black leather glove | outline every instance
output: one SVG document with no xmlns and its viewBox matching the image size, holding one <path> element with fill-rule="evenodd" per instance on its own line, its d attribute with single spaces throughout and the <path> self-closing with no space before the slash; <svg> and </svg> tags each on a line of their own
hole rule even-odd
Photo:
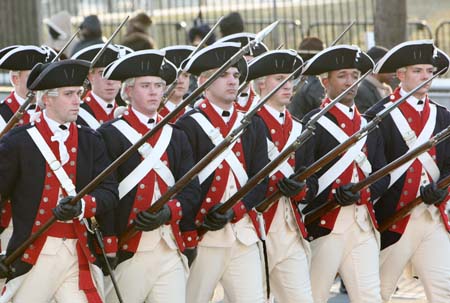
<svg viewBox="0 0 450 303">
<path fill-rule="evenodd" d="M 335 194 L 335 198 L 338 204 L 342 206 L 346 206 L 351 205 L 355 203 L 360 199 L 360 195 L 359 192 L 355 193 L 352 193 L 351 188 L 353 187 L 354 183 L 351 183 L 344 185 L 337 188 Z"/>
<path fill-rule="evenodd" d="M 2 279 L 9 278 L 12 274 L 14 272 L 14 268 L 5 264 L 3 260 L 7 257 L 4 255 L 0 255 L 0 279 Z"/>
<path fill-rule="evenodd" d="M 73 196 L 68 196 L 61 199 L 60 199 L 58 204 L 52 211 L 56 218 L 60 221 L 67 221 L 72 219 L 80 215 L 82 211 L 82 205 L 81 201 L 77 201 L 74 205 L 70 204 L 70 202 L 73 198 Z"/>
<path fill-rule="evenodd" d="M 138 213 L 134 222 L 137 230 L 148 231 L 152 231 L 169 221 L 171 217 L 171 211 L 168 205 L 166 204 L 156 213 L 149 213 L 145 211 Z"/>
<path fill-rule="evenodd" d="M 98 257 L 100 265 L 101 268 L 104 275 L 104 276 L 108 276 L 110 273 L 108 267 L 106 263 L 105 258 L 103 255 L 98 256 Z M 106 257 L 111 268 L 113 270 L 117 267 L 118 261 L 118 257 L 116 256 L 108 256 Z"/>
<path fill-rule="evenodd" d="M 216 231 L 221 229 L 229 222 L 233 219 L 235 215 L 233 210 L 232 209 L 228 210 L 225 214 L 221 214 L 217 211 L 221 204 L 215 204 L 206 215 L 203 224 L 202 224 L 205 229 L 212 231 Z"/>
<path fill-rule="evenodd" d="M 448 190 L 446 189 L 440 189 L 438 188 L 436 183 L 435 182 L 431 182 L 431 183 L 425 186 L 420 186 L 420 191 L 421 197 L 424 203 L 428 205 L 438 205 L 443 202 L 448 194 Z"/>
<path fill-rule="evenodd" d="M 193 262 L 197 256 L 197 249 L 196 247 L 194 248 L 186 248 L 183 252 L 183 254 L 187 257 L 188 261 L 188 265 L 190 268 Z"/>
<path fill-rule="evenodd" d="M 292 197 L 297 195 L 303 190 L 306 185 L 307 184 L 303 181 L 298 181 L 294 179 L 291 179 L 292 176 L 289 178 L 284 177 L 278 181 L 277 185 L 282 194 L 287 197 Z"/>
</svg>

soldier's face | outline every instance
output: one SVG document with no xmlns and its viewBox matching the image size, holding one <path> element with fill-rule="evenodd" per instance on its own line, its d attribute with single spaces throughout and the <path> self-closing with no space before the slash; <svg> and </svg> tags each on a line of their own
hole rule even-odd
<svg viewBox="0 0 450 303">
<path fill-rule="evenodd" d="M 114 100 L 120 89 L 121 83 L 120 81 L 113 80 L 109 80 L 102 77 L 102 75 L 104 68 L 102 67 L 100 68 L 95 68 L 89 73 L 88 78 L 90 82 L 92 87 L 92 91 L 101 98 L 107 102 L 111 102 Z"/>
<path fill-rule="evenodd" d="M 166 86 L 164 81 L 160 77 L 152 76 L 146 76 L 142 77 L 137 77 L 133 86 L 129 86 L 125 89 L 131 101 L 131 105 L 138 111 L 144 114 L 149 116 L 154 115 L 157 111 L 162 100 L 162 97 Z"/>
<path fill-rule="evenodd" d="M 325 88 L 327 95 L 330 99 L 334 99 L 356 82 L 360 76 L 360 71 L 356 69 L 343 69 L 339 70 L 328 72 L 328 77 L 322 78 L 322 82 Z M 357 85 L 348 92 L 340 102 L 348 105 L 352 105 L 357 91 Z"/>
<path fill-rule="evenodd" d="M 240 71 L 235 67 L 231 67 L 221 75 L 205 90 L 205 94 L 208 99 L 212 102 L 216 102 L 228 104 L 232 104 L 233 101 L 236 100 L 239 83 Z M 207 77 L 201 77 L 200 84 L 205 81 L 206 81 Z"/>
<path fill-rule="evenodd" d="M 289 79 L 270 99 L 270 103 L 280 106 L 285 106 L 289 104 L 291 100 L 293 93 L 293 81 Z M 264 81 L 261 81 L 260 89 L 261 93 L 261 97 L 263 97 L 270 93 L 272 90 L 289 76 L 289 74 L 276 74 L 270 75 L 265 77 Z"/>
<path fill-rule="evenodd" d="M 401 83 L 402 88 L 407 92 L 411 91 L 421 83 L 427 80 L 433 76 L 434 67 L 429 64 L 417 64 L 419 65 L 414 65 L 401 69 L 397 70 L 397 76 Z M 428 83 L 415 93 L 414 96 L 420 99 L 424 97 L 424 96 L 428 91 L 430 89 L 431 83 Z"/>
<path fill-rule="evenodd" d="M 58 95 L 54 96 L 44 95 L 43 99 L 48 117 L 52 119 L 61 124 L 68 122 L 72 122 L 76 121 L 78 115 L 80 104 L 80 97 L 82 92 L 82 88 L 78 87 L 63 87 L 58 89 Z"/>
<path fill-rule="evenodd" d="M 174 101 L 178 101 L 181 100 L 184 95 L 188 92 L 190 81 L 190 74 L 185 72 L 182 72 L 178 78 L 177 84 L 172 94 L 169 99 Z"/>
<path fill-rule="evenodd" d="M 21 70 L 23 71 L 19 71 L 17 75 L 12 75 L 11 77 L 11 81 L 14 86 L 14 89 L 17 94 L 23 98 L 25 98 L 28 92 L 28 89 L 26 85 L 28 77 L 31 71 L 32 70 Z"/>
</svg>

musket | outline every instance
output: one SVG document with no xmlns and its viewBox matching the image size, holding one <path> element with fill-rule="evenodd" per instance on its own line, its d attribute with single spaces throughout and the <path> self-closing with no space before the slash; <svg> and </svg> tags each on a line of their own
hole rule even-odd
<svg viewBox="0 0 450 303">
<path fill-rule="evenodd" d="M 366 76 L 370 74 L 372 70 L 369 70 L 349 87 L 338 96 L 335 98 L 316 115 L 311 119 L 305 127 L 305 131 L 301 135 L 297 137 L 295 141 L 281 152 L 276 158 L 271 161 L 251 178 L 231 197 L 220 206 L 217 211 L 223 215 L 237 203 L 250 191 L 268 175 L 278 167 L 280 163 L 284 162 L 290 155 L 293 152 L 302 144 L 312 137 L 315 129 L 316 122 L 325 114 L 351 90 L 363 80 Z M 294 76 L 298 71 L 296 70 L 280 83 L 282 85 Z M 199 236 L 202 236 L 207 230 L 200 226 L 197 230 Z"/>
<path fill-rule="evenodd" d="M 331 46 L 335 45 L 339 41 L 340 41 L 342 37 L 346 34 L 355 23 L 357 21 L 353 20 L 344 30 L 330 45 Z"/>
<path fill-rule="evenodd" d="M 397 100 L 389 106 L 380 111 L 372 120 L 342 143 L 338 145 L 316 161 L 304 170 L 295 174 L 292 178 L 301 181 L 305 180 L 344 152 L 369 133 L 374 130 L 389 113 L 400 105 L 408 98 L 445 71 L 445 69 L 442 69 L 430 78 L 420 84 L 415 88 Z M 259 212 L 263 212 L 270 208 L 272 205 L 282 197 L 282 193 L 277 188 L 272 194 L 264 199 L 255 209 Z"/>
<path fill-rule="evenodd" d="M 189 55 L 185 60 L 187 61 L 192 58 L 192 56 L 196 54 L 206 43 L 210 37 L 211 37 L 215 30 L 220 24 L 224 17 L 222 16 L 221 16 L 207 34 L 200 42 L 196 47 Z M 160 107 L 162 107 L 167 101 L 172 91 L 174 90 L 178 83 L 178 78 L 183 71 L 182 72 L 181 66 L 179 67 L 177 71 L 176 79 L 172 82 L 166 90 L 163 95 L 163 100 Z"/>
<path fill-rule="evenodd" d="M 95 220 L 95 216 L 91 221 L 91 226 L 95 234 L 97 243 L 100 249 L 109 274 L 116 294 L 120 303 L 123 303 L 123 301 L 120 290 L 117 283 L 113 269 L 108 259 L 108 257 L 106 253 L 103 241 L 103 236 L 100 230 L 98 222 Z"/>
<path fill-rule="evenodd" d="M 98 51 L 96 55 L 90 63 L 89 72 L 91 72 L 94 67 L 94 66 L 100 58 L 103 53 L 104 53 L 111 42 L 119 32 L 128 20 L 129 19 L 129 15 L 125 17 L 125 18 L 119 25 L 112 34 L 109 38 L 104 44 L 102 48 Z M 83 83 L 83 94 L 80 99 L 84 99 L 88 91 L 89 83 L 89 81 L 87 77 L 86 77 Z"/>
<path fill-rule="evenodd" d="M 35 96 L 35 92 L 34 92 L 30 90 L 27 94 L 26 98 L 24 102 L 9 120 L 5 126 L 0 132 L 0 138 L 2 137 L 18 123 L 25 113 Z M 78 29 L 71 37 L 57 54 L 52 60 L 51 62 L 54 62 L 60 58 L 60 57 L 77 35 L 79 33 L 80 29 Z"/>
<path fill-rule="evenodd" d="M 75 204 L 94 189 L 108 176 L 122 164 L 132 155 L 137 152 L 140 147 L 152 136 L 156 133 L 185 107 L 202 93 L 204 89 L 210 85 L 214 81 L 231 66 L 235 65 L 239 60 L 247 51 L 247 47 L 252 46 L 249 44 L 236 53 L 223 65 L 218 69 L 200 86 L 185 99 L 180 103 L 181 104 L 166 116 L 153 128 L 143 135 L 136 143 L 132 145 L 106 168 L 83 188 L 77 194 L 69 203 L 73 205 Z M 4 264 L 9 265 L 15 260 L 22 255 L 25 250 L 41 235 L 45 232 L 57 221 L 56 217 L 53 214 L 52 217 L 45 223 L 41 225 L 40 229 L 29 237 L 17 248 L 8 256 L 3 261 Z M 273 23 L 259 32 L 255 40 L 257 44 L 268 35 L 278 23 L 278 21 Z"/>
<path fill-rule="evenodd" d="M 426 142 L 420 145 L 401 156 L 361 181 L 355 184 L 351 188 L 351 192 L 354 194 L 376 182 L 394 170 L 406 163 L 413 160 L 423 153 L 450 137 L 450 126 L 449 126 L 431 138 Z M 305 225 L 308 225 L 318 220 L 323 216 L 331 211 L 338 206 L 335 198 L 305 215 Z"/>
<path fill-rule="evenodd" d="M 387 230 L 394 224 L 398 221 L 402 219 L 411 211 L 417 206 L 421 204 L 423 200 L 420 195 L 400 209 L 391 216 L 389 217 L 380 224 L 378 229 L 381 233 Z M 440 189 L 446 189 L 449 187 L 450 183 L 450 175 L 449 175 L 437 183 L 437 187 Z"/>
</svg>

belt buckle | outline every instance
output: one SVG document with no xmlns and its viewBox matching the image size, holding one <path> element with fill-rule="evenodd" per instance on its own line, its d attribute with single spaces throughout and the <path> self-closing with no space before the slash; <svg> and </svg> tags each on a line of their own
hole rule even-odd
<svg viewBox="0 0 450 303">
<path fill-rule="evenodd" d="M 53 161 L 49 163 L 49 165 L 53 172 L 54 171 L 55 171 L 61 168 L 61 163 L 57 160 L 56 159 L 54 160 Z"/>
</svg>

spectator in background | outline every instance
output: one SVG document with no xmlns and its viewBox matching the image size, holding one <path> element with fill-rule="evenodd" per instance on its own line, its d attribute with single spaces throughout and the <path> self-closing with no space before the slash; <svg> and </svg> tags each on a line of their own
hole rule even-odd
<svg viewBox="0 0 450 303">
<path fill-rule="evenodd" d="M 100 21 L 96 15 L 88 15 L 83 21 L 80 26 L 81 31 L 80 32 L 80 40 L 74 47 L 72 51 L 72 55 L 84 48 L 91 45 L 103 43 L 101 25 Z"/>
<path fill-rule="evenodd" d="M 318 76 L 312 75 L 308 75 L 307 77 L 302 77 L 292 101 L 288 108 L 291 114 L 299 119 L 301 119 L 310 111 L 320 106 L 325 96 L 324 88 L 323 87 Z M 324 44 L 318 37 L 305 37 L 299 45 L 299 55 L 306 61 L 312 58 L 315 54 L 324 49 Z"/>
<path fill-rule="evenodd" d="M 127 24 L 126 30 L 126 34 L 121 44 L 130 48 L 136 51 L 141 50 L 152 49 L 157 48 L 153 38 L 150 35 L 150 28 L 152 24 L 152 18 L 144 12 L 138 12 L 135 16 L 131 18 Z"/>
<path fill-rule="evenodd" d="M 392 89 L 389 85 L 392 80 L 394 79 L 395 75 L 394 73 L 380 73 L 378 74 L 372 74 L 367 76 L 361 83 L 358 89 L 357 94 L 355 98 L 355 103 L 360 113 L 364 113 L 368 109 L 379 101 L 392 93 Z M 376 64 L 388 51 L 386 48 L 379 46 L 373 46 L 367 53 Z"/>
<path fill-rule="evenodd" d="M 154 49 L 155 47 L 153 40 L 151 37 L 143 33 L 137 32 L 135 32 L 131 34 L 126 36 L 122 41 L 122 45 L 126 46 L 130 48 L 135 51 L 142 50 L 150 49 Z"/>
<path fill-rule="evenodd" d="M 70 19 L 71 18 L 70 14 L 66 11 L 61 11 L 54 15 L 49 18 L 44 19 L 43 22 L 47 27 L 47 36 L 44 44 L 45 44 L 52 48 L 57 52 L 61 50 L 70 38 L 72 35 L 72 27 Z M 76 37 L 66 49 L 62 55 L 60 59 L 65 59 L 70 56 L 73 48 L 78 41 Z"/>
<path fill-rule="evenodd" d="M 203 22 L 202 16 L 202 12 L 200 11 L 198 15 L 193 21 L 193 27 L 189 30 L 188 34 L 189 38 L 189 42 L 194 46 L 197 46 L 201 41 L 208 33 L 211 29 L 209 25 Z M 210 45 L 216 42 L 216 38 L 214 33 L 212 33 L 205 46 Z"/>
<path fill-rule="evenodd" d="M 191 45 L 196 46 L 200 43 L 202 39 L 206 36 L 211 29 L 207 24 L 203 23 L 201 23 L 197 25 L 195 25 L 195 20 L 194 22 L 194 26 L 190 29 L 188 34 Z M 210 45 L 214 43 L 216 39 L 215 35 L 213 34 L 212 34 L 206 43 L 206 45 Z"/>
<path fill-rule="evenodd" d="M 239 33 L 244 31 L 244 22 L 241 15 L 237 12 L 231 12 L 231 13 L 224 17 L 222 21 L 219 26 L 222 37 L 224 37 L 232 34 Z"/>
<path fill-rule="evenodd" d="M 188 34 L 189 38 L 189 42 L 194 46 L 197 47 L 198 45 L 211 29 L 209 25 L 203 22 L 202 17 L 201 11 L 198 16 L 193 20 L 193 27 L 189 30 Z M 197 77 L 191 74 L 190 76 L 189 87 L 187 94 L 192 93 L 198 86 L 197 81 Z M 205 43 L 205 47 L 212 44 L 216 42 L 216 37 L 214 32 Z M 192 104 L 193 106 L 196 100 Z M 199 99 L 202 97 L 200 95 Z"/>
<path fill-rule="evenodd" d="M 152 21 L 151 17 L 144 12 L 138 12 L 135 16 L 131 18 L 127 24 L 126 30 L 127 29 L 126 35 L 127 34 L 128 35 L 137 32 L 143 33 L 149 35 L 150 26 L 152 25 Z"/>
</svg>

